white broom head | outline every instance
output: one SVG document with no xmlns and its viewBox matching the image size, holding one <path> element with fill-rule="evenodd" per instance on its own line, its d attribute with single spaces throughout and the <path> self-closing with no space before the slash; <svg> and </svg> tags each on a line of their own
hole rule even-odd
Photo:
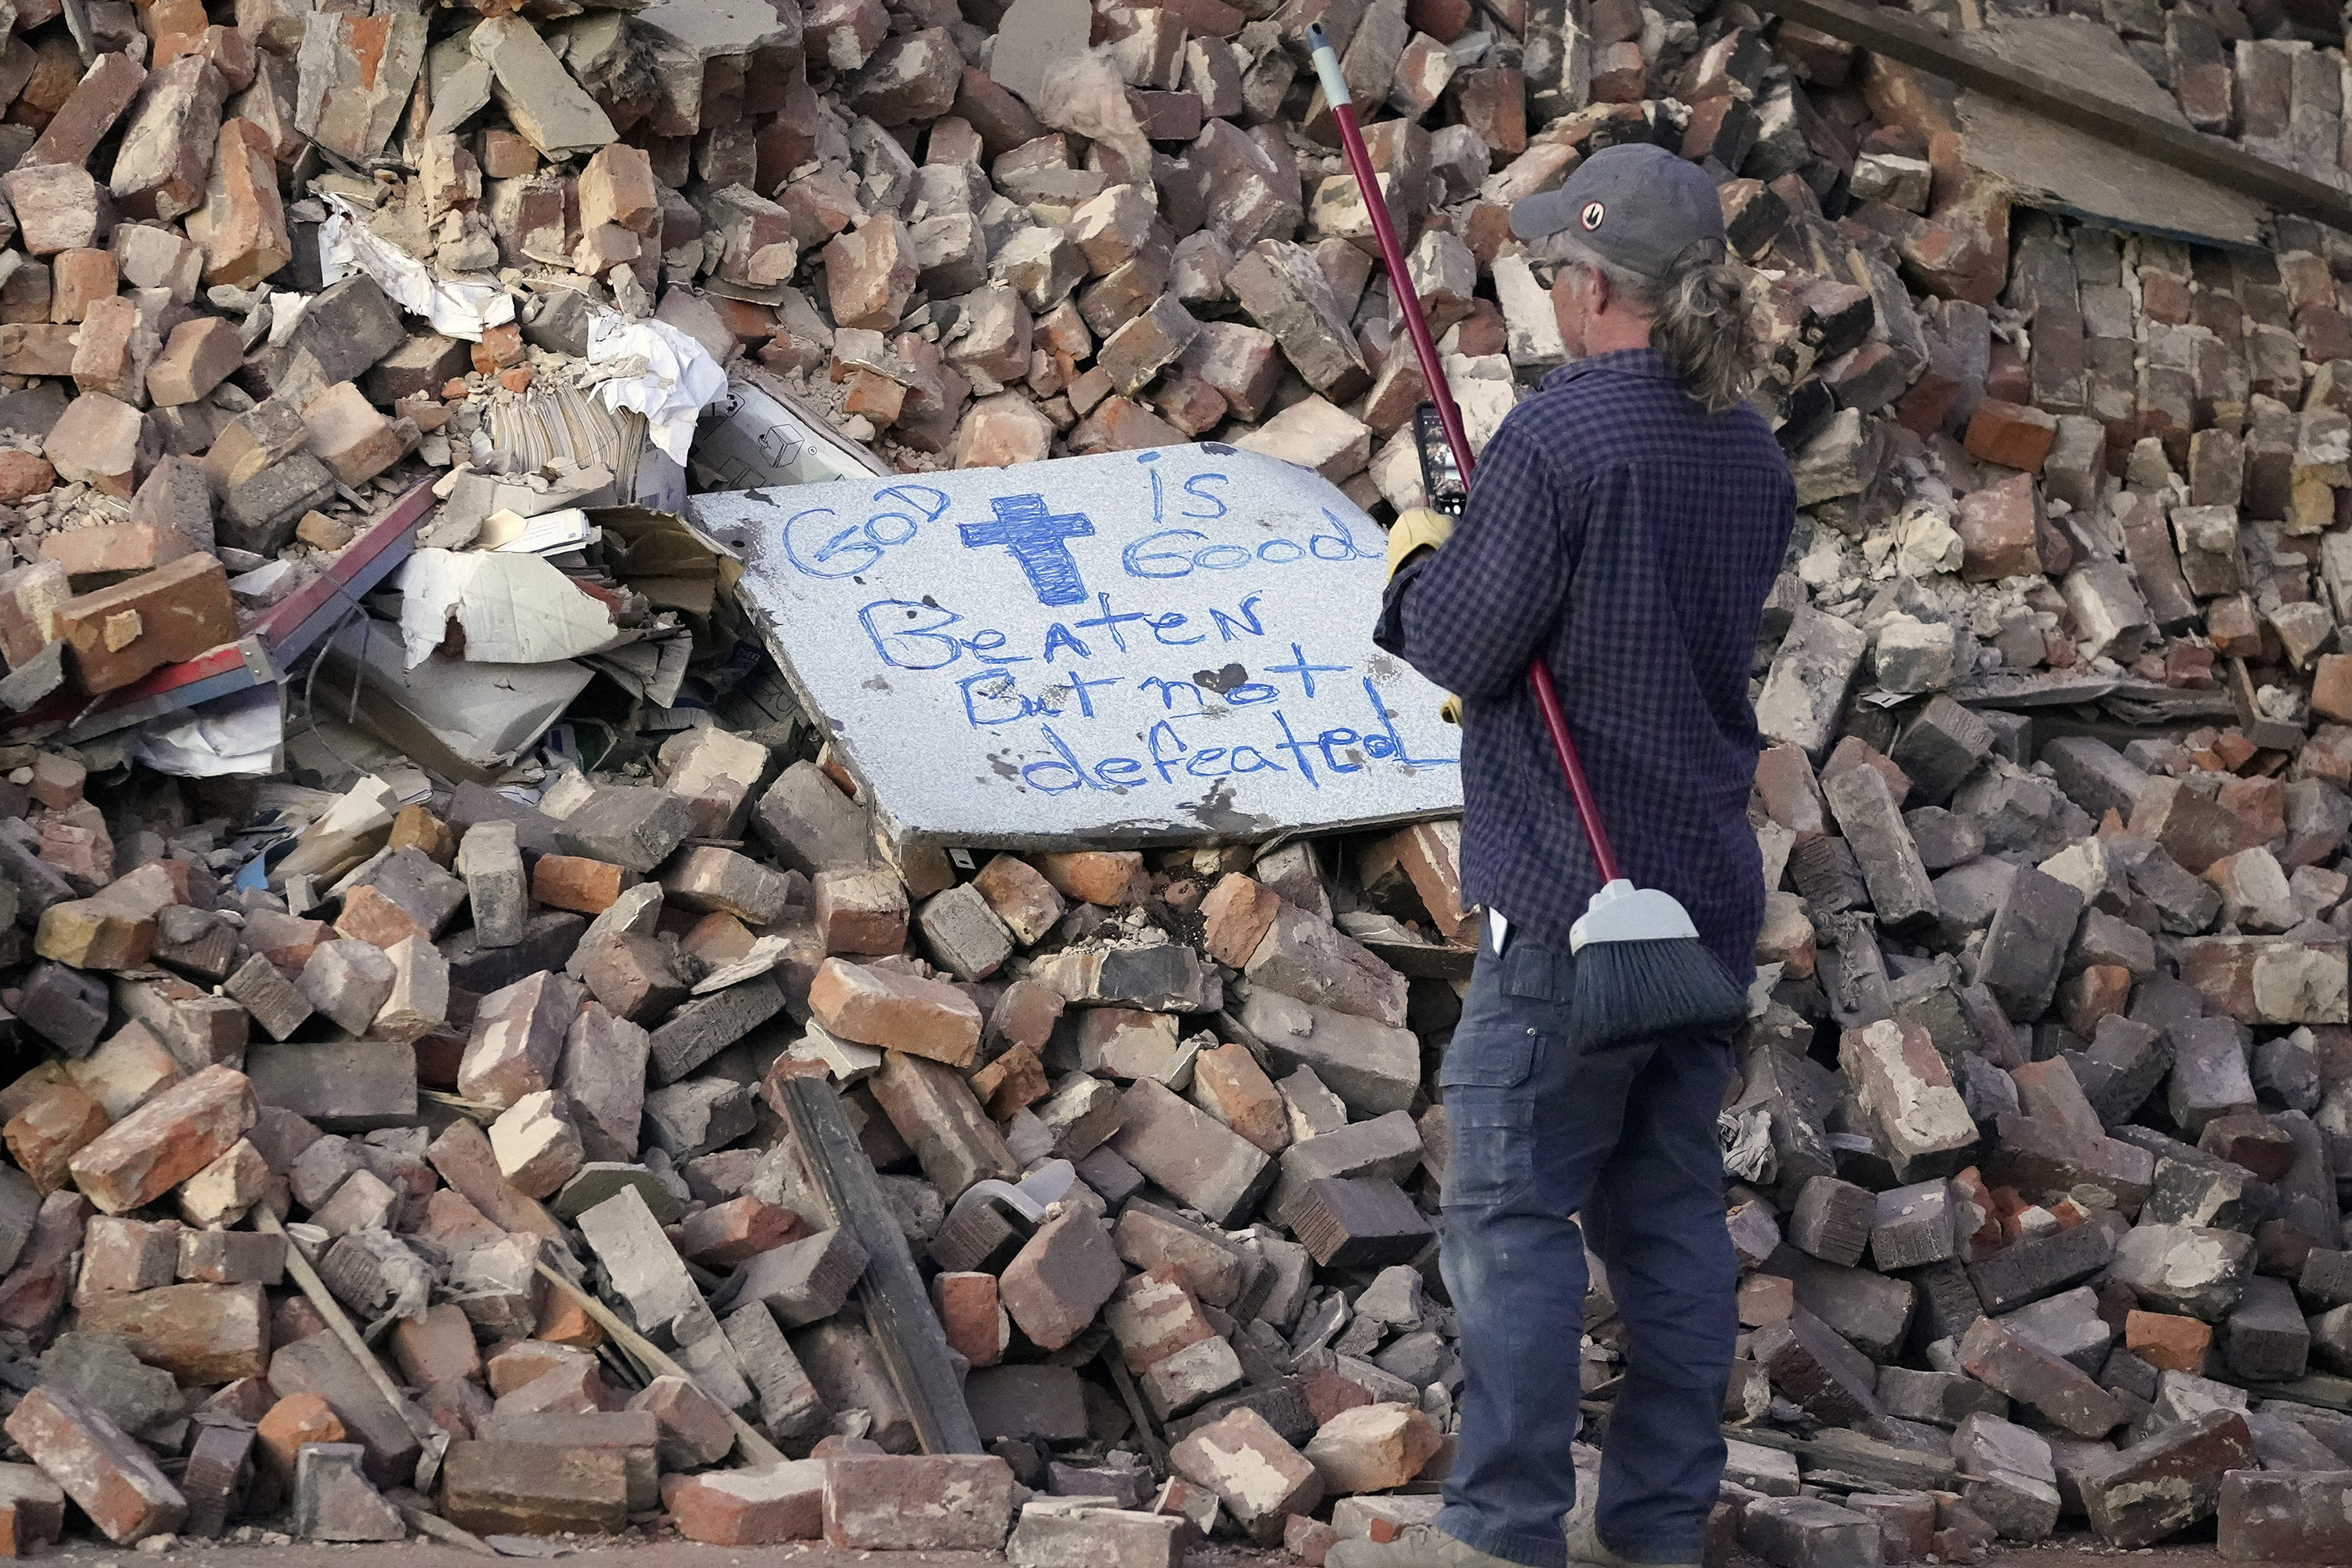
<svg viewBox="0 0 2352 1568">
<path fill-rule="evenodd" d="M 1624 879 L 1609 881 L 1590 901 L 1587 913 L 1573 923 L 1570 930 L 1570 952 L 1579 952 L 1589 943 L 1696 939 L 1698 933 L 1691 918 L 1678 902 L 1662 890 L 1638 888 Z"/>
</svg>

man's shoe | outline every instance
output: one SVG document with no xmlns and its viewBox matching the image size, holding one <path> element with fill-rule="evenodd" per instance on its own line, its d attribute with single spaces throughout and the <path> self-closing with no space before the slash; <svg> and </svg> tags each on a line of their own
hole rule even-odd
<svg viewBox="0 0 2352 1568">
<path fill-rule="evenodd" d="M 1381 1544 L 1363 1539 L 1350 1539 L 1331 1546 L 1325 1558 L 1327 1568 L 1524 1568 L 1509 1560 L 1479 1551 L 1432 1526 L 1409 1526 L 1393 1541 Z"/>
<path fill-rule="evenodd" d="M 1696 1561 L 1686 1563 L 1645 1563 L 1623 1557 L 1605 1545 L 1598 1535 L 1591 1509 L 1587 1505 L 1580 1504 L 1570 1515 L 1567 1526 L 1569 1553 L 1572 1568 L 1701 1568 Z"/>
</svg>

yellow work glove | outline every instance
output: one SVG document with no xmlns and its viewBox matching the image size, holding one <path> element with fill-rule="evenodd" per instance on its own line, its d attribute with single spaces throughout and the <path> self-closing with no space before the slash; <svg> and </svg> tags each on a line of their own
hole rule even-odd
<svg viewBox="0 0 2352 1568">
<path fill-rule="evenodd" d="M 1388 574 L 1391 578 L 1408 559 L 1422 549 L 1437 549 L 1448 540 L 1454 528 L 1454 518 L 1423 507 L 1402 511 L 1389 531 L 1387 542 Z"/>
<path fill-rule="evenodd" d="M 1387 548 L 1388 575 L 1392 578 L 1408 559 L 1423 549 L 1437 550 L 1449 539 L 1454 528 L 1454 518 L 1424 507 L 1402 511 L 1389 531 Z M 1458 726 L 1461 722 L 1461 708 L 1459 697 L 1449 694 L 1441 708 L 1441 719 Z"/>
</svg>

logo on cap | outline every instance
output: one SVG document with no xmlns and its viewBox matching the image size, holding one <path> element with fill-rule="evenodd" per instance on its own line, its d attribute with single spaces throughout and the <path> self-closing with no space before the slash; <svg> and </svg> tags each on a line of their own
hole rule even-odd
<svg viewBox="0 0 2352 1568">
<path fill-rule="evenodd" d="M 1605 208 L 1601 201 L 1592 201 L 1586 204 L 1580 211 L 1580 220 L 1586 232 L 1597 230 L 1605 217 Z"/>
</svg>

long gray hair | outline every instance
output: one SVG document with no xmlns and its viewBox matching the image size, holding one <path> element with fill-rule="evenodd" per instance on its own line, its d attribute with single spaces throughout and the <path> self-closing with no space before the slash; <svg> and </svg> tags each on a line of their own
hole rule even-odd
<svg viewBox="0 0 2352 1568">
<path fill-rule="evenodd" d="M 1650 279 L 1608 260 L 1563 232 L 1539 242 L 1540 258 L 1594 273 L 1605 279 L 1612 291 L 1652 318 L 1652 343 L 1675 364 L 1688 393 L 1712 414 L 1727 410 L 1744 397 L 1753 369 L 1750 327 L 1738 273 L 1712 247 L 1695 249 L 1677 258 L 1663 278 Z"/>
</svg>

